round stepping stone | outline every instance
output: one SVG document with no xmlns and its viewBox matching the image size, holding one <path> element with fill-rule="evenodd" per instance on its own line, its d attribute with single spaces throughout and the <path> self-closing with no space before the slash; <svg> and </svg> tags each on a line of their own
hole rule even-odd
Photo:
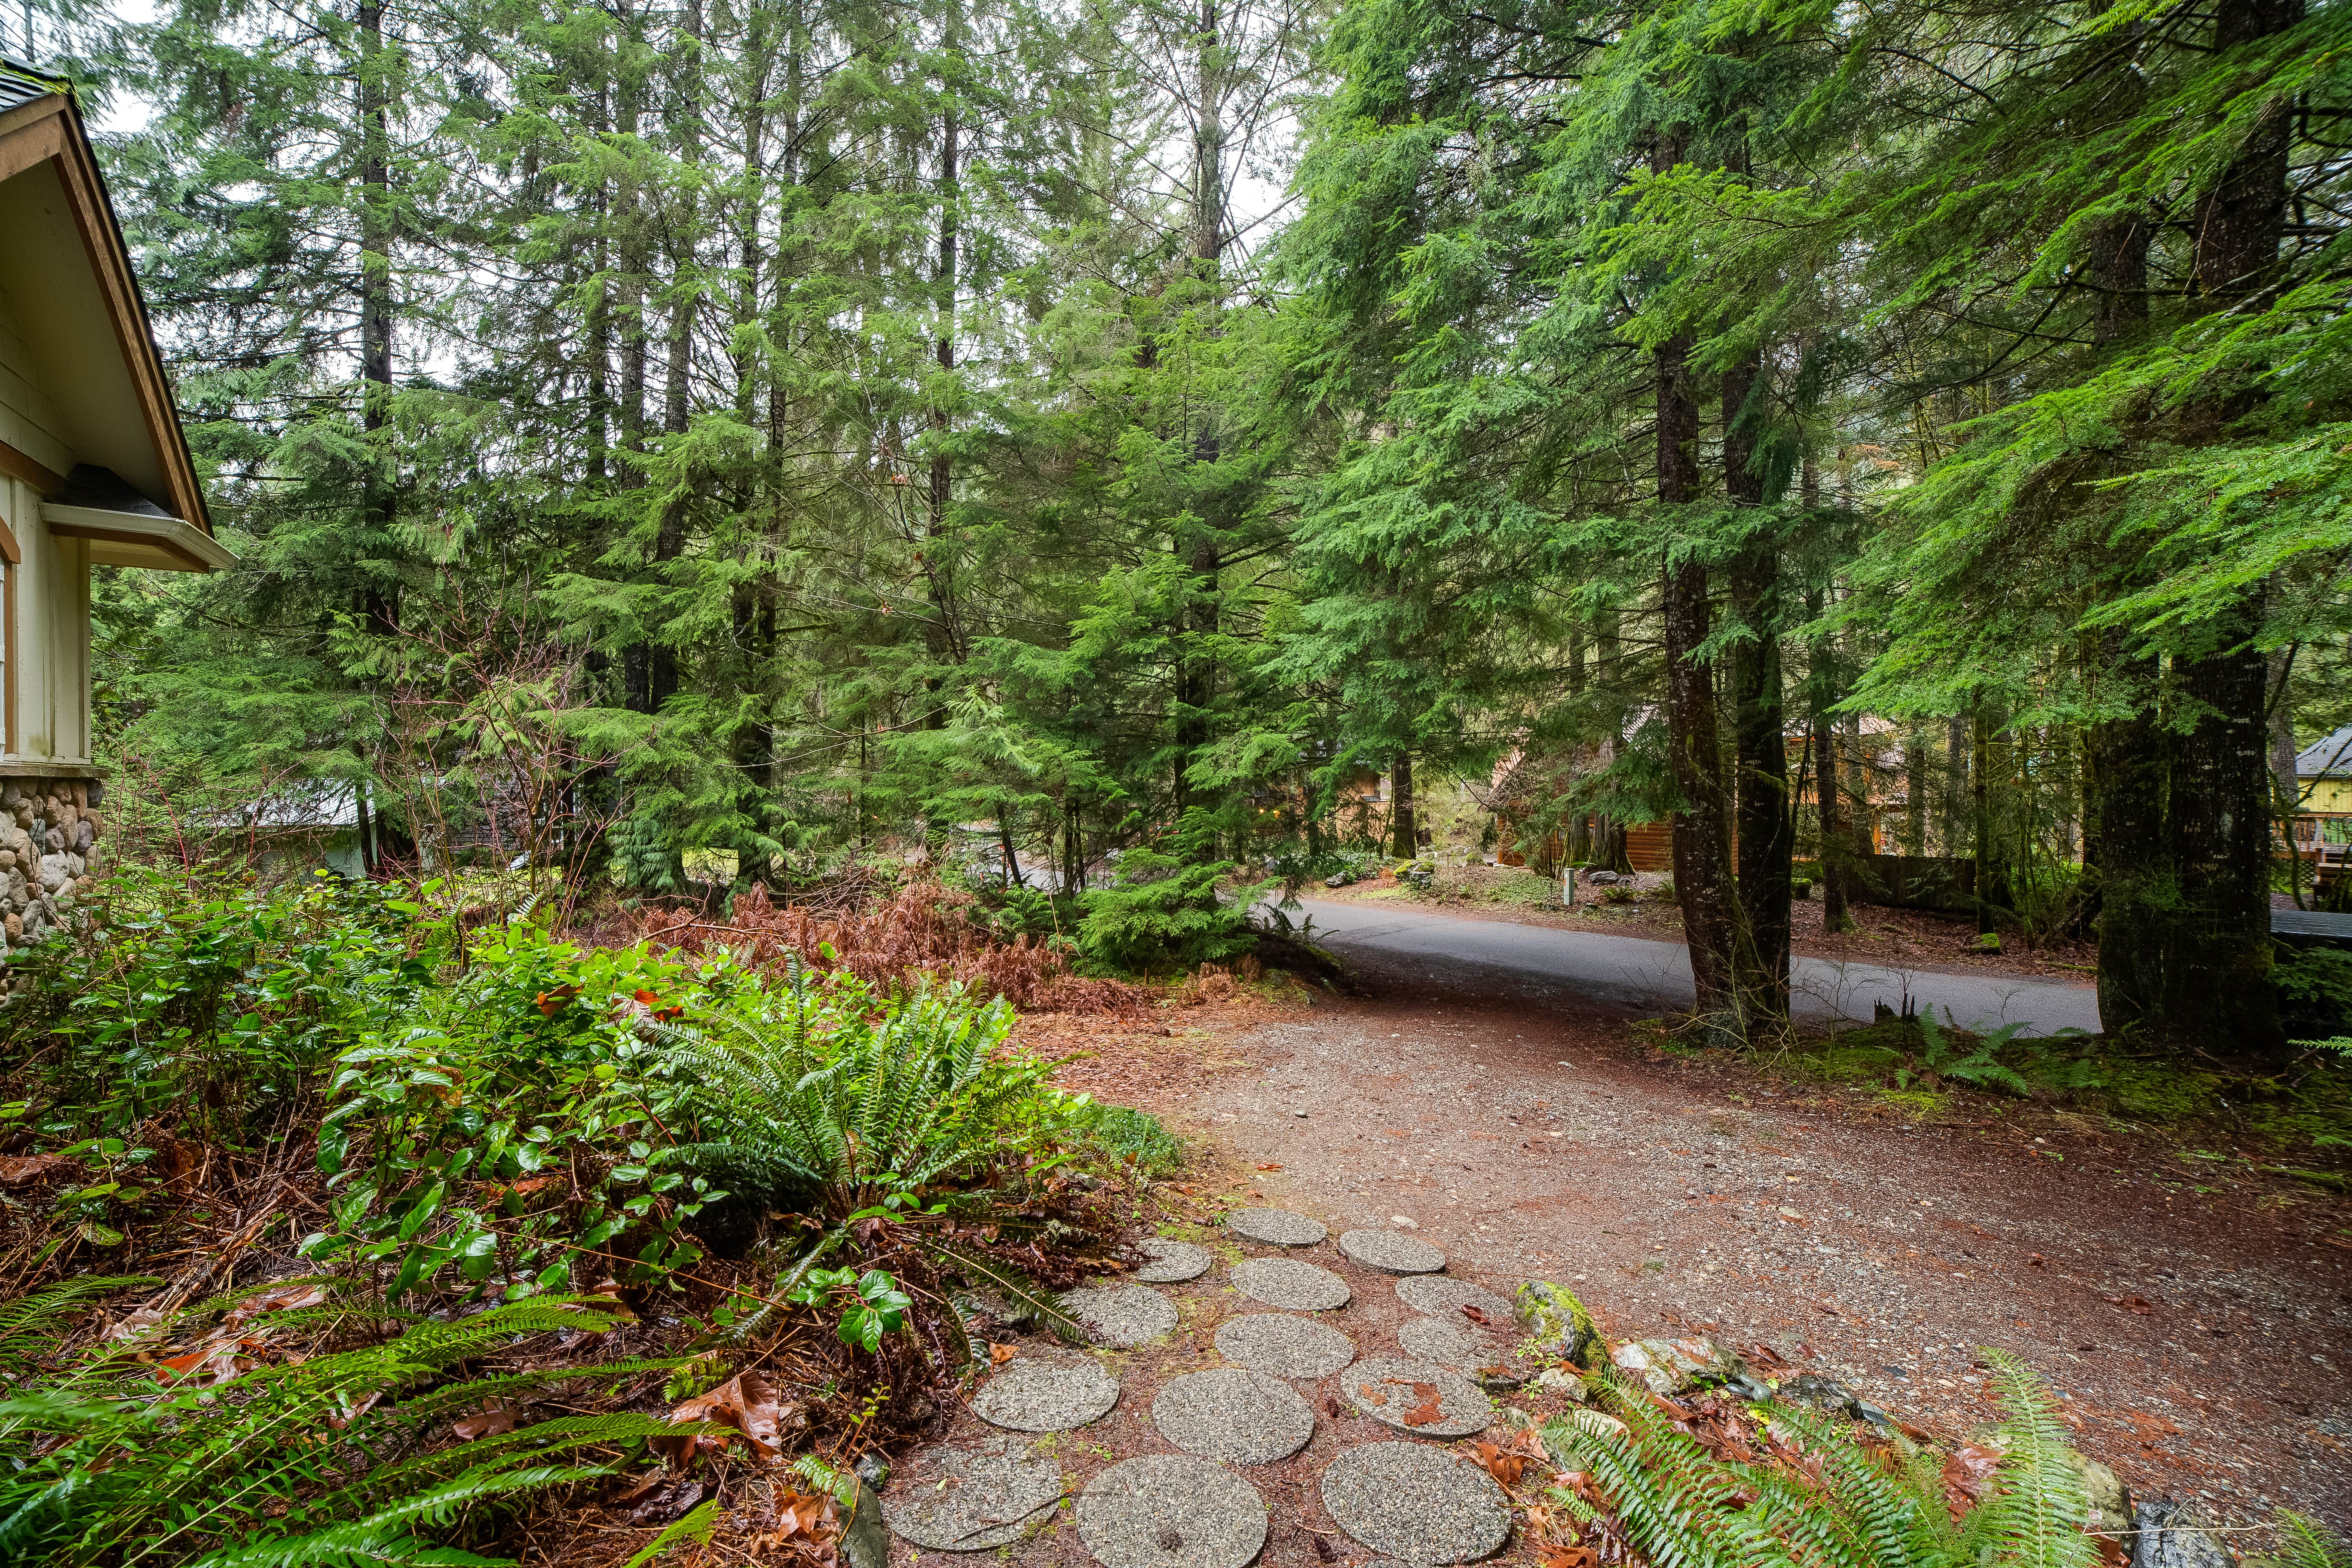
<svg viewBox="0 0 2352 1568">
<path fill-rule="evenodd" d="M 1329 1270 L 1296 1258 L 1268 1258 L 1246 1259 L 1231 1269 L 1231 1281 L 1244 1295 L 1270 1306 L 1289 1310 L 1328 1310 L 1347 1305 L 1352 1292 L 1342 1277 Z"/>
<path fill-rule="evenodd" d="M 1128 1350 L 1173 1331 L 1180 1321 L 1174 1304 L 1156 1291 L 1136 1284 L 1066 1291 L 1058 1299 L 1062 1307 L 1087 1328 L 1097 1343 Z"/>
<path fill-rule="evenodd" d="M 1316 1219 L 1289 1211 L 1264 1207 L 1234 1209 L 1225 1218 L 1226 1230 L 1239 1237 L 1265 1244 L 1290 1247 L 1307 1247 L 1318 1244 L 1329 1235 L 1327 1226 Z"/>
<path fill-rule="evenodd" d="M 1376 1229 L 1357 1229 L 1341 1234 L 1337 1244 L 1343 1255 L 1369 1268 L 1397 1275 L 1433 1274 L 1445 1267 L 1444 1254 L 1432 1244 L 1395 1231 Z"/>
<path fill-rule="evenodd" d="M 1175 1447 L 1193 1455 L 1243 1464 L 1269 1464 L 1299 1451 L 1313 1436 L 1314 1410 L 1294 1388 L 1273 1375 L 1243 1368 L 1223 1368 L 1180 1375 L 1162 1388 L 1152 1407 L 1153 1421 L 1161 1436 Z"/>
<path fill-rule="evenodd" d="M 1094 1361 L 1019 1357 L 992 1376 L 972 1401 L 972 1409 L 991 1425 L 1023 1432 L 1055 1432 L 1083 1426 L 1108 1413 L 1118 1401 L 1118 1381 Z"/>
<path fill-rule="evenodd" d="M 1074 1520 L 1080 1540 L 1096 1559 L 1109 1568 L 1244 1568 L 1263 1548 L 1267 1531 L 1266 1506 L 1250 1485 L 1217 1463 L 1193 1456 L 1161 1456 L 1135 1458 L 1105 1468 L 1087 1485 L 1076 1502 Z"/>
<path fill-rule="evenodd" d="M 1138 1249 L 1149 1261 L 1130 1276 L 1138 1283 L 1149 1285 L 1180 1283 L 1197 1278 L 1210 1268 L 1213 1257 L 1208 1249 L 1198 1245 L 1166 1238 L 1148 1237 L 1138 1243 Z"/>
<path fill-rule="evenodd" d="M 939 1447 L 919 1453 L 898 1478 L 883 1505 L 884 1521 L 893 1532 L 919 1548 L 950 1552 L 979 1551 L 1014 1542 L 1035 1519 L 1062 1500 L 1066 1489 L 1057 1462 L 1033 1455 L 1026 1446 L 1000 1438 L 970 1448 Z"/>
<path fill-rule="evenodd" d="M 1516 1320 L 1516 1310 L 1507 1299 L 1465 1280 L 1430 1276 L 1402 1278 L 1395 1286 L 1398 1296 L 1417 1311 L 1441 1317 L 1465 1316 L 1460 1310 L 1465 1306 L 1475 1307 L 1485 1313 L 1489 1326 L 1500 1331 Z"/>
<path fill-rule="evenodd" d="M 1325 1470 L 1319 1486 L 1325 1506 L 1342 1530 L 1362 1545 L 1412 1564 L 1454 1564 L 1483 1559 L 1500 1549 L 1509 1533 L 1510 1508 L 1503 1490 L 1486 1472 L 1450 1451 L 1429 1445 L 1388 1441 L 1360 1446 L 1341 1453 Z"/>
<path fill-rule="evenodd" d="M 1232 1317 L 1220 1326 L 1215 1336 L 1215 1347 L 1225 1360 L 1258 1372 L 1286 1378 L 1320 1379 L 1344 1368 L 1355 1359 L 1355 1344 L 1347 1335 L 1321 1321 L 1276 1311 Z"/>
<path fill-rule="evenodd" d="M 1508 1352 L 1501 1339 L 1482 1331 L 1466 1318 L 1454 1321 L 1434 1316 L 1414 1317 L 1398 1330 L 1397 1340 L 1409 1357 L 1466 1372 L 1502 1362 Z"/>
<path fill-rule="evenodd" d="M 1495 1419 L 1489 1396 L 1462 1373 L 1423 1361 L 1370 1359 L 1355 1363 L 1339 1381 L 1345 1395 L 1360 1412 L 1407 1433 L 1428 1437 L 1459 1437 L 1484 1431 Z"/>
</svg>

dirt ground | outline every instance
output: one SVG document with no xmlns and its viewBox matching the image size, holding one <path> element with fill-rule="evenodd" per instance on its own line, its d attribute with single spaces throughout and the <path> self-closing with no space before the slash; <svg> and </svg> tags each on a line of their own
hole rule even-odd
<svg viewBox="0 0 2352 1568">
<path fill-rule="evenodd" d="M 1792 949 L 1798 955 L 1840 961 L 2084 982 L 2095 974 L 2096 947 L 2089 942 L 2062 942 L 2027 949 L 2012 933 L 2000 954 L 1975 952 L 1975 922 L 1914 910 L 1858 904 L 1850 907 L 1853 930 L 1837 934 L 1825 931 L 1824 906 L 1816 895 L 1792 903 Z M 1465 868 L 1444 870 L 1436 889 L 1415 891 L 1387 874 L 1335 889 L 1316 886 L 1305 889 L 1315 898 L 1373 905 L 1391 903 L 1454 916 L 1684 942 L 1680 913 L 1671 898 L 1659 896 L 1660 876 L 1646 873 L 1631 879 L 1640 891 L 1634 903 L 1612 905 L 1597 901 L 1600 889 L 1579 888 L 1580 905 L 1570 910 L 1522 900 L 1535 874 L 1500 868 Z"/>
<path fill-rule="evenodd" d="M 2228 1149 L 2179 1150 L 2080 1116 L 2026 1110 L 1921 1124 L 1874 1096 L 1788 1085 L 1748 1065 L 1657 1056 L 1619 1014 L 1573 1000 L 1436 991 L 1419 972 L 1411 985 L 1373 973 L 1362 996 L 1272 1004 L 1256 995 L 1164 1015 L 1170 1032 L 1072 1018 L 1034 1018 L 1024 1031 L 1046 1049 L 1082 1049 L 1060 1080 L 1160 1114 L 1200 1150 L 1181 1201 L 1279 1204 L 1344 1227 L 1409 1222 L 1449 1254 L 1450 1271 L 1505 1291 L 1531 1278 L 1568 1283 L 1620 1339 L 1702 1330 L 1740 1347 L 1760 1342 L 1930 1429 L 1958 1435 L 1992 1416 L 1977 1346 L 2011 1350 L 2051 1380 L 2084 1450 L 2112 1465 L 2138 1497 L 2197 1497 L 2226 1524 L 2252 1525 L 2279 1506 L 2352 1525 L 2352 1201 L 2319 1187 L 2255 1174 Z M 1130 1397 L 1101 1436 L 1125 1452 L 1161 1448 Z"/>
</svg>

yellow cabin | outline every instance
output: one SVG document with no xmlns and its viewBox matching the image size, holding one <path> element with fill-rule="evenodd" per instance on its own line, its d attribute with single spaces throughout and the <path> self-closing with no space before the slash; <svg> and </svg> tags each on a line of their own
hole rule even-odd
<svg viewBox="0 0 2352 1568">
<path fill-rule="evenodd" d="M 89 758 L 89 569 L 96 564 L 205 573 L 235 566 L 235 557 L 215 541 L 135 278 L 79 110 L 65 85 L 0 57 L 0 902 L 10 943 L 58 922 L 95 870 L 100 771 Z"/>
</svg>

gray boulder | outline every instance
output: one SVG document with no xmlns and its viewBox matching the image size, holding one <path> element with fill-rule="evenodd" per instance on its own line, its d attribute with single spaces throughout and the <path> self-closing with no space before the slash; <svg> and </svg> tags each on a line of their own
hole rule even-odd
<svg viewBox="0 0 2352 1568">
<path fill-rule="evenodd" d="M 2133 1515 L 2130 1568 L 2231 1568 L 2231 1555 L 2190 1506 L 2164 1499 L 2140 1504 Z"/>
</svg>

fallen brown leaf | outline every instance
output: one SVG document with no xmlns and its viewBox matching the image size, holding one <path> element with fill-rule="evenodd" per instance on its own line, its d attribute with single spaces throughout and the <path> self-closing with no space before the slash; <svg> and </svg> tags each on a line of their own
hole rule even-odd
<svg viewBox="0 0 2352 1568">
<path fill-rule="evenodd" d="M 674 1423 L 709 1422 L 733 1427 L 743 1435 L 760 1460 L 770 1463 L 782 1457 L 783 1423 L 786 1414 L 775 1385 L 759 1371 L 747 1369 L 705 1394 L 686 1401 L 673 1408 L 668 1420 Z"/>
<path fill-rule="evenodd" d="M 66 1157 L 51 1154 L 0 1157 L 0 1184 L 15 1185 L 36 1180 L 55 1171 L 76 1168 L 75 1162 Z"/>
<path fill-rule="evenodd" d="M 992 1343 L 989 1346 L 992 1366 L 1002 1366 L 1013 1360 L 1017 1353 L 1015 1345 L 1008 1343 Z"/>
<path fill-rule="evenodd" d="M 1443 1413 L 1439 1391 L 1434 1383 L 1414 1382 L 1410 1386 L 1417 1404 L 1402 1415 L 1402 1419 L 1406 1426 L 1415 1428 L 1429 1425 L 1442 1418 Z"/>
<path fill-rule="evenodd" d="M 452 1432 L 458 1438 L 468 1442 L 485 1436 L 500 1435 L 514 1430 L 519 1422 L 520 1411 L 512 1406 L 492 1405 L 487 1402 L 481 1414 L 462 1417 L 452 1423 Z"/>
<path fill-rule="evenodd" d="M 1953 1522 L 1958 1523 L 1987 1494 L 1994 1472 L 2003 1456 L 2000 1450 L 1972 1443 L 1963 1443 L 1947 1458 L 1940 1479 Z"/>
<path fill-rule="evenodd" d="M 1482 1441 L 1475 1445 L 1479 1461 L 1498 1484 L 1507 1489 L 1517 1485 L 1528 1462 L 1527 1457 L 1515 1453 L 1507 1453 L 1492 1443 Z"/>
</svg>

